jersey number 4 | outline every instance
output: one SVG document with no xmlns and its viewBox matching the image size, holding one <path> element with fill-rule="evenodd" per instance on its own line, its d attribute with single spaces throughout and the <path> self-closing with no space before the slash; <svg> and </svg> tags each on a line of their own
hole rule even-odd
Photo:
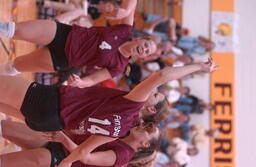
<svg viewBox="0 0 256 167">
<path fill-rule="evenodd" d="M 104 40 L 101 44 L 100 46 L 99 44 L 99 48 L 103 50 L 111 50 L 112 48 L 112 46 L 105 41 Z"/>
<path fill-rule="evenodd" d="M 97 134 L 110 135 L 110 132 L 106 130 L 95 125 L 91 125 L 90 129 L 88 129 L 86 130 L 93 134 Z M 101 120 L 94 118 L 89 118 L 88 121 L 91 122 L 103 125 L 111 125 L 111 122 L 107 119 Z"/>
</svg>

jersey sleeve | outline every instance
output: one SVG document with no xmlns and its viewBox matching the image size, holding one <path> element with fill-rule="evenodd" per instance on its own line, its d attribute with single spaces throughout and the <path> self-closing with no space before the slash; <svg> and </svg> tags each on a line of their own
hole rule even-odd
<svg viewBox="0 0 256 167">
<path fill-rule="evenodd" d="M 116 147 L 118 148 L 114 148 L 113 151 L 115 152 L 116 156 L 116 161 L 114 165 L 112 166 L 115 167 L 119 167 L 125 165 L 129 162 L 133 155 L 133 153 L 132 153 L 128 150 L 121 147 Z"/>
<path fill-rule="evenodd" d="M 107 69 L 112 77 L 113 78 L 120 74 L 124 73 L 125 69 L 125 67 L 121 68 L 122 67 L 114 67 L 112 68 L 111 67 L 107 68 Z"/>
</svg>

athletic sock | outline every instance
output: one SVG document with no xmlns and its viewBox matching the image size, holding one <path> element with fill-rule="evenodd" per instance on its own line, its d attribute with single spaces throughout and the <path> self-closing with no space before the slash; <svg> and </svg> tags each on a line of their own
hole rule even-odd
<svg viewBox="0 0 256 167">
<path fill-rule="evenodd" d="M 20 74 L 20 73 L 14 66 L 14 61 L 10 60 L 5 62 L 1 64 L 0 65 L 0 75 L 3 75 L 14 76 L 18 74 Z"/>
<path fill-rule="evenodd" d="M 0 20 L 0 37 L 4 37 L 11 38 L 14 36 L 15 30 L 15 23 L 13 22 L 1 22 Z"/>
</svg>

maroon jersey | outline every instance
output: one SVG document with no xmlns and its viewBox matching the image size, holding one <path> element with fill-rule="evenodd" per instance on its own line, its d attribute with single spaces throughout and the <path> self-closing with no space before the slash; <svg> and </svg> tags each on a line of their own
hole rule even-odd
<svg viewBox="0 0 256 167">
<path fill-rule="evenodd" d="M 126 42 L 131 40 L 132 26 L 124 24 L 120 25 L 109 27 L 94 27 L 88 28 L 80 27 L 76 25 L 73 26 L 71 31 L 68 36 L 66 43 L 65 50 L 69 66 L 80 67 L 85 66 L 89 69 L 98 68 L 107 68 L 110 73 L 112 77 L 124 72 L 124 71 L 129 59 L 124 57 L 119 51 L 119 46 Z"/>
<path fill-rule="evenodd" d="M 116 140 L 102 145 L 95 149 L 94 152 L 106 151 L 111 150 L 116 154 L 116 159 L 115 164 L 111 167 L 120 167 L 128 163 L 133 156 L 134 154 L 134 150 L 128 145 L 120 140 Z M 74 163 L 73 162 L 72 167 L 100 167 L 102 166 L 86 165 L 84 164 L 79 161 L 78 161 Z M 89 137 L 84 135 L 84 140 L 77 141 L 76 144 L 80 144 Z"/>
<path fill-rule="evenodd" d="M 87 134 L 105 135 L 106 136 L 117 138 L 125 136 L 130 129 L 138 125 L 139 119 L 139 111 L 144 103 L 132 101 L 123 97 L 127 92 L 115 89 L 98 86 L 94 86 L 82 89 L 68 86 L 62 86 L 60 89 L 60 104 L 61 110 L 60 114 L 62 119 L 64 123 L 64 129 L 70 131 L 74 134 L 82 135 Z"/>
</svg>

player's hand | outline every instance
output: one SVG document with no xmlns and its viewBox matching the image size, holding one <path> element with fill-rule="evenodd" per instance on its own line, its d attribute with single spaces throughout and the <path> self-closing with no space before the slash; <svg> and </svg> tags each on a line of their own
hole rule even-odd
<svg viewBox="0 0 256 167">
<path fill-rule="evenodd" d="M 68 84 L 69 86 L 82 88 L 87 87 L 86 81 L 82 80 L 78 75 L 72 74 L 68 79 Z"/>
<path fill-rule="evenodd" d="M 62 161 L 60 164 L 55 166 L 56 167 L 71 167 L 72 163 L 67 163 L 69 162 Z"/>
<path fill-rule="evenodd" d="M 65 139 L 66 135 L 61 131 L 56 131 L 58 132 L 47 132 L 41 133 L 41 136 L 48 141 L 57 142 L 58 142 L 62 143 Z"/>
<path fill-rule="evenodd" d="M 209 60 L 208 61 L 203 63 L 200 63 L 201 69 L 201 71 L 206 72 L 212 72 L 218 69 L 219 67 L 215 65 L 215 63 L 211 57 L 207 59 Z"/>
</svg>

